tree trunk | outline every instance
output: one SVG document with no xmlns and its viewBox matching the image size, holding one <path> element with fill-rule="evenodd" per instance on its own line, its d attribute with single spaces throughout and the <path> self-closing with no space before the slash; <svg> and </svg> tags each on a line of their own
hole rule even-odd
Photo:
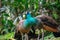
<svg viewBox="0 0 60 40">
<path fill-rule="evenodd" d="M 2 3 L 1 0 L 0 1 L 0 9 L 2 7 Z"/>
</svg>

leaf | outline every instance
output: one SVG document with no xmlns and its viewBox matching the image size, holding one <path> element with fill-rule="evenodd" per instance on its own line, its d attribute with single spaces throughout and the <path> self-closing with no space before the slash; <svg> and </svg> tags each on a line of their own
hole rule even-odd
<svg viewBox="0 0 60 40">
<path fill-rule="evenodd" d="M 11 28 L 12 27 L 14 26 L 12 21 L 10 20 L 8 20 L 8 24 Z"/>
<path fill-rule="evenodd" d="M 2 19 L 1 23 L 4 25 L 6 22 L 6 20 Z"/>
<path fill-rule="evenodd" d="M 55 13 L 53 13 L 53 17 L 56 19 L 58 19 L 58 15 Z"/>
<path fill-rule="evenodd" d="M 9 15 L 5 13 L 2 15 L 8 17 Z"/>
</svg>

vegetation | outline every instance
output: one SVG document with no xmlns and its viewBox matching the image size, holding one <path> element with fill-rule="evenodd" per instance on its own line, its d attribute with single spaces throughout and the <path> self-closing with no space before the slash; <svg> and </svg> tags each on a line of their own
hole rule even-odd
<svg viewBox="0 0 60 40">
<path fill-rule="evenodd" d="M 18 17 L 21 16 L 24 18 L 22 19 L 26 18 L 22 15 L 24 15 L 26 14 L 26 11 L 31 11 L 32 16 L 36 16 L 41 14 L 41 11 L 40 10 L 44 11 L 44 14 L 48 15 L 52 17 L 56 20 L 59 25 L 60 23 L 60 0 L 0 0 L 0 36 L 1 34 L 0 38 L 3 39 L 9 39 L 11 36 L 13 39 L 14 32 L 13 34 L 15 27 L 19 21 Z M 53 35 L 52 35 L 48 33 L 46 34 L 51 35 L 49 36 L 53 38 Z M 18 21 L 16 23 L 15 21 L 17 20 L 15 20 L 17 17 Z M 45 37 L 47 38 L 47 36 Z M 14 24 L 14 22 L 15 22 L 15 23 Z M 4 37 L 3 38 L 3 36 L 4 36 Z M 47 40 L 48 39 L 46 39 L 46 40 Z"/>
</svg>

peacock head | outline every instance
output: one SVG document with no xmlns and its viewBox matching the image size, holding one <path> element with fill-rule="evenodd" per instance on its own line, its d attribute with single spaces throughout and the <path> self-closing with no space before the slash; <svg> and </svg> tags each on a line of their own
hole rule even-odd
<svg viewBox="0 0 60 40">
<path fill-rule="evenodd" d="M 28 18 L 32 17 L 30 12 L 26 12 L 28 13 L 26 14 L 27 18 Z"/>
</svg>

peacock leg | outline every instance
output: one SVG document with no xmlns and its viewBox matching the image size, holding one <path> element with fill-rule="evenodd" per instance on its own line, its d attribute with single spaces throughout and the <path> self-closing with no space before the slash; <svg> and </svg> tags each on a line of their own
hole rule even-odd
<svg viewBox="0 0 60 40">
<path fill-rule="evenodd" d="M 39 29 L 38 32 L 38 36 L 37 40 L 41 40 L 39 38 L 40 36 Z"/>
<path fill-rule="evenodd" d="M 22 32 L 22 40 L 24 40 L 24 36 Z"/>
<path fill-rule="evenodd" d="M 40 30 L 42 31 L 42 40 L 44 40 L 44 29 Z"/>
<path fill-rule="evenodd" d="M 26 32 L 25 35 L 25 40 L 28 40 L 28 36 Z"/>
<path fill-rule="evenodd" d="M 38 36 L 37 40 L 39 40 L 39 33 Z"/>
<path fill-rule="evenodd" d="M 28 40 L 28 35 L 26 33 L 26 36 L 27 40 Z"/>
</svg>

